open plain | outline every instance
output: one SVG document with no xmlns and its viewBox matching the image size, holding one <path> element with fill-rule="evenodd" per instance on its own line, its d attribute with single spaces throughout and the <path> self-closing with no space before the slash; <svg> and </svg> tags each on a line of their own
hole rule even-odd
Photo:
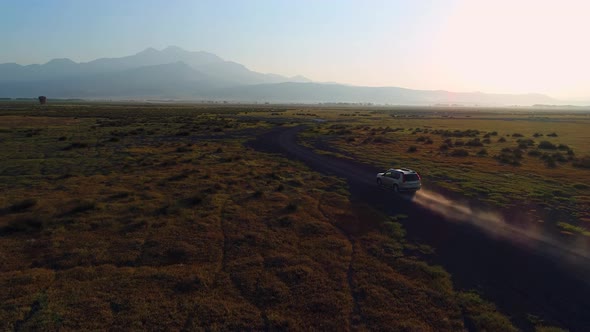
<svg viewBox="0 0 590 332">
<path fill-rule="evenodd" d="M 0 327 L 4 330 L 154 329 L 357 330 L 472 330 L 583 331 L 588 327 L 590 210 L 590 112 L 521 108 L 488 109 L 439 107 L 394 107 L 63 102 L 40 106 L 25 101 L 0 103 L 0 286 Z M 409 167 L 421 173 L 423 189 L 414 195 L 398 195 L 375 185 L 375 173 L 390 167 Z"/>
</svg>

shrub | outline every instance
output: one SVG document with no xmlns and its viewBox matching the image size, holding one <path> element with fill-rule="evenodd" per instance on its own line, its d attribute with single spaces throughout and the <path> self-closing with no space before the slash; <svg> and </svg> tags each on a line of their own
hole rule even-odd
<svg viewBox="0 0 590 332">
<path fill-rule="evenodd" d="M 531 139 L 519 139 L 516 141 L 520 144 L 524 144 L 528 146 L 533 146 L 535 145 L 535 141 Z"/>
<path fill-rule="evenodd" d="M 507 141 L 506 140 L 504 137 L 500 137 L 502 138 L 499 138 L 497 142 L 499 143 L 503 143 Z"/>
<path fill-rule="evenodd" d="M 512 137 L 523 137 L 523 135 L 519 133 L 516 133 L 512 134 Z"/>
<path fill-rule="evenodd" d="M 203 197 L 200 195 L 202 194 L 196 194 L 182 199 L 179 201 L 180 205 L 184 207 L 192 207 L 201 204 L 203 201 Z"/>
<path fill-rule="evenodd" d="M 483 144 L 480 140 L 479 138 L 473 138 L 465 143 L 466 146 L 477 147 L 483 146 Z"/>
<path fill-rule="evenodd" d="M 491 140 L 488 138 L 486 138 L 482 140 L 482 143 L 487 144 L 491 144 Z"/>
<path fill-rule="evenodd" d="M 292 213 L 298 210 L 298 204 L 294 202 L 290 202 L 285 208 L 285 211 L 288 213 Z"/>
<path fill-rule="evenodd" d="M 412 153 L 417 151 L 417 147 L 415 146 L 410 146 L 407 150 L 407 152 Z"/>
<path fill-rule="evenodd" d="M 456 140 L 455 142 L 455 146 L 461 146 L 465 145 L 463 141 L 461 140 Z"/>
<path fill-rule="evenodd" d="M 572 166 L 580 168 L 583 168 L 590 169 L 590 156 L 583 156 L 585 157 L 573 159 Z"/>
<path fill-rule="evenodd" d="M 543 149 L 549 149 L 553 150 L 557 148 L 554 144 L 548 141 L 541 141 L 538 146 L 538 148 Z"/>
<path fill-rule="evenodd" d="M 567 151 L 572 150 L 569 148 L 570 147 L 564 144 L 559 144 L 557 147 L 558 150 Z"/>
<path fill-rule="evenodd" d="M 62 212 L 61 216 L 65 216 L 73 214 L 81 213 L 86 211 L 94 209 L 96 206 L 95 202 L 91 201 L 81 200 L 83 201 L 75 201 L 73 205 L 63 213 Z"/>
<path fill-rule="evenodd" d="M 440 145 L 439 150 L 443 151 L 447 151 L 449 148 L 449 144 L 448 146 L 445 142 L 445 144 Z"/>
<path fill-rule="evenodd" d="M 484 156 L 488 155 L 488 153 L 486 149 L 482 149 L 476 153 L 478 154 L 476 155 L 480 156 Z"/>
<path fill-rule="evenodd" d="M 9 210 L 12 212 L 21 212 L 30 208 L 37 204 L 37 200 L 35 199 L 27 199 L 20 201 L 10 206 Z"/>
<path fill-rule="evenodd" d="M 538 134 L 537 132 L 533 134 L 533 137 L 540 137 L 544 135 L 540 133 L 539 132 Z"/>
<path fill-rule="evenodd" d="M 87 148 L 89 144 L 85 143 L 78 142 L 74 142 L 69 145 L 63 148 L 62 150 L 67 151 L 74 149 L 83 148 Z"/>
<path fill-rule="evenodd" d="M 531 150 L 526 153 L 530 156 L 536 157 L 541 156 L 541 152 L 538 150 Z"/>
<path fill-rule="evenodd" d="M 6 225 L 7 226 L 0 227 L 0 234 L 25 233 L 32 232 L 36 232 L 42 230 L 44 224 L 43 220 L 37 217 L 27 217 L 25 218 L 21 218 L 13 220 Z"/>
<path fill-rule="evenodd" d="M 561 162 L 567 162 L 567 160 L 563 154 L 559 152 L 557 152 L 552 154 L 552 158 L 556 161 Z"/>
<path fill-rule="evenodd" d="M 558 137 L 558 135 L 554 132 L 547 135 L 549 137 Z"/>
<path fill-rule="evenodd" d="M 549 157 L 544 159 L 545 161 L 545 165 L 549 168 L 553 168 L 557 167 L 557 165 L 555 161 L 552 157 Z"/>
<path fill-rule="evenodd" d="M 584 190 L 590 188 L 590 186 L 586 184 L 582 183 L 577 183 L 573 185 L 574 188 L 580 190 Z"/>
<path fill-rule="evenodd" d="M 500 154 L 493 157 L 498 161 L 503 164 L 507 164 L 515 166 L 519 166 L 521 165 L 520 160 L 522 158 L 523 152 L 518 148 L 503 148 Z"/>
<path fill-rule="evenodd" d="M 467 150 L 463 149 L 456 149 L 452 151 L 450 155 L 454 157 L 465 157 L 469 156 L 469 152 Z"/>
</svg>

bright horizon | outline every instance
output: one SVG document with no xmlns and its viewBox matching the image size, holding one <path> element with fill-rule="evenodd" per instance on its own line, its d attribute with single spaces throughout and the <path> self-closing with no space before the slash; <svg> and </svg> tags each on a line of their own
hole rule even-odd
<svg viewBox="0 0 590 332">
<path fill-rule="evenodd" d="M 0 63 L 15 62 L 20 64 L 45 63 L 54 58 L 69 58 L 77 62 L 85 62 L 104 57 L 118 57 L 134 54 L 148 47 L 160 49 L 173 45 L 192 51 L 206 51 L 242 64 L 252 70 L 289 76 L 302 75 L 319 82 L 334 82 L 366 86 L 395 86 L 414 89 L 498 93 L 540 93 L 564 100 L 590 100 L 590 46 L 585 39 L 585 32 L 590 31 L 590 1 L 478 1 L 460 0 L 436 1 L 263 1 L 118 1 L 84 2 L 72 0 L 39 1 L 14 1 L 4 5 L 0 14 L 0 38 L 3 42 Z"/>
</svg>

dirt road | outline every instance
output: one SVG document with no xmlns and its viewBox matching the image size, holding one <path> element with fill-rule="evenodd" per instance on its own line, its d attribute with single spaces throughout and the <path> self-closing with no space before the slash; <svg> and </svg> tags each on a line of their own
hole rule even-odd
<svg viewBox="0 0 590 332">
<path fill-rule="evenodd" d="M 532 330 L 531 315 L 541 317 L 547 325 L 553 324 L 575 331 L 590 331 L 590 274 L 584 266 L 589 267 L 590 263 L 586 259 L 554 247 L 552 243 L 528 238 L 523 234 L 506 235 L 512 231 L 508 228 L 499 233 L 491 233 L 483 227 L 469 222 L 458 222 L 455 218 L 445 217 L 437 210 L 428 208 L 406 196 L 400 195 L 378 188 L 375 183 L 375 175 L 379 170 L 371 166 L 354 161 L 316 153 L 297 143 L 297 135 L 305 126 L 292 127 L 278 127 L 249 142 L 249 146 L 261 151 L 281 154 L 289 158 L 301 161 L 316 171 L 345 178 L 350 186 L 351 199 L 362 201 L 390 215 L 404 214 L 409 217 L 402 222 L 408 233 L 409 240 L 427 244 L 435 248 L 435 254 L 431 262 L 441 265 L 452 274 L 455 287 L 462 289 L 474 289 L 481 293 L 483 297 L 492 301 L 504 312 L 510 315 L 518 326 L 526 330 Z"/>
</svg>

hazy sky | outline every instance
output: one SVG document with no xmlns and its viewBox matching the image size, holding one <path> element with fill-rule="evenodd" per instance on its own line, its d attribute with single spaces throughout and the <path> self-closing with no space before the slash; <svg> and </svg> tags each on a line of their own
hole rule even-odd
<svg viewBox="0 0 590 332">
<path fill-rule="evenodd" d="M 590 100 L 590 1 L 494 0 L 385 1 L 275 0 L 154 1 L 110 0 L 93 1 L 77 0 L 0 0 L 0 62 L 43 63 L 53 58 L 67 57 L 79 62 L 97 58 L 130 55 L 149 47 L 161 49 L 169 45 L 175 45 L 192 51 L 203 50 L 243 64 L 253 70 L 293 76 L 300 74 L 317 81 L 328 81 L 373 86 L 398 86 L 410 88 L 513 93 L 538 92 L 561 98 Z"/>
</svg>

